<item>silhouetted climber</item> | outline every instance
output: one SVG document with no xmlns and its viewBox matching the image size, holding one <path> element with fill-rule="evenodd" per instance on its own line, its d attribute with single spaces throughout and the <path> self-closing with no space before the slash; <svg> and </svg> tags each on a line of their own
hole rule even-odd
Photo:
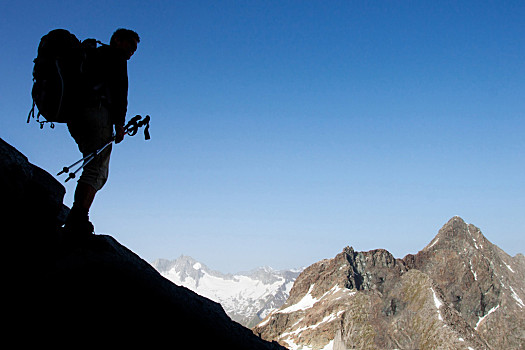
<svg viewBox="0 0 525 350">
<path fill-rule="evenodd" d="M 81 153 L 85 156 L 95 151 L 109 142 L 115 133 L 115 143 L 121 142 L 125 136 L 124 128 L 127 106 L 128 85 L 127 62 L 136 50 L 141 37 L 135 32 L 128 29 L 118 29 L 113 34 L 110 41 L 110 45 L 105 45 L 98 48 L 87 58 L 84 68 L 86 88 L 78 117 L 72 118 L 67 124 L 70 133 L 76 142 Z M 64 227 L 68 233 L 83 236 L 87 236 L 94 233 L 94 227 L 89 218 L 89 211 L 94 200 L 96 194 L 104 185 L 108 179 L 111 144 L 84 167 L 77 184 L 74 196 L 74 202 Z"/>
</svg>

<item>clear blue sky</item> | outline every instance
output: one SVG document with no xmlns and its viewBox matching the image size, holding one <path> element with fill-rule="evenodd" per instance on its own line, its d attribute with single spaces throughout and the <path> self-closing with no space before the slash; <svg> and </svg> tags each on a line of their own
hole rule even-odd
<svg viewBox="0 0 525 350">
<path fill-rule="evenodd" d="M 67 28 L 81 39 L 92 37 L 106 41 L 118 26 L 137 30 L 142 40 L 129 65 L 129 116 L 151 114 L 151 140 L 146 142 L 140 134 L 114 147 L 108 183 L 96 199 L 90 215 L 98 233 L 108 233 L 148 261 L 187 254 L 220 271 L 235 272 L 266 264 L 278 269 L 305 266 L 336 255 L 348 244 L 358 250 L 385 248 L 398 257 L 417 252 L 432 240 L 439 228 L 455 214 L 480 227 L 487 238 L 512 255 L 525 251 L 525 1 L 283 1 L 0 1 L 0 77 L 1 137 L 27 155 L 30 161 L 54 174 L 80 157 L 65 125 L 40 130 L 36 123 L 24 123 L 31 104 L 32 64 L 40 37 L 55 28 Z M 75 183 L 67 183 L 65 203 L 71 205 Z"/>
</svg>

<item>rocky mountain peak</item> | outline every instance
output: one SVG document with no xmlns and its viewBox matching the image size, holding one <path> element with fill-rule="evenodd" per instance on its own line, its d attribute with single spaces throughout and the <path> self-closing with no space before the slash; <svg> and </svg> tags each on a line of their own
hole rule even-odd
<svg viewBox="0 0 525 350">
<path fill-rule="evenodd" d="M 199 262 L 193 258 L 189 256 L 182 255 L 175 260 L 159 259 L 155 260 L 152 264 L 158 271 L 168 271 L 173 270 L 178 272 L 179 280 L 180 282 L 184 282 L 189 279 L 197 282 L 203 277 L 205 273 L 213 273 L 207 266 Z"/>
<path fill-rule="evenodd" d="M 297 279 L 287 302 L 264 320 L 253 330 L 265 339 L 276 340 L 291 349 L 306 347 L 313 349 L 437 349 L 519 349 L 525 347 L 525 303 L 525 265 L 521 254 L 513 258 L 489 241 L 476 226 L 466 223 L 461 217 L 453 217 L 439 231 L 433 240 L 419 253 L 396 259 L 385 249 L 357 252 L 349 246 L 332 259 L 326 259 L 307 267 Z"/>
<path fill-rule="evenodd" d="M 368 290 L 377 289 L 382 292 L 386 279 L 389 278 L 390 271 L 394 271 L 399 272 L 404 271 L 404 266 L 394 258 L 392 254 L 386 250 L 382 249 L 378 249 L 367 252 L 355 252 L 351 247 L 348 251 L 346 248 L 342 252 L 346 255 L 349 266 L 347 282 L 345 285 L 346 288 L 360 290 Z M 369 273 L 372 269 L 375 273 Z"/>
<path fill-rule="evenodd" d="M 442 291 L 446 302 L 454 308 L 471 327 L 481 334 L 488 334 L 494 325 L 489 325 L 489 319 L 495 320 L 499 317 L 490 314 L 502 307 L 515 311 L 524 309 L 523 298 L 525 294 L 525 287 L 522 276 L 525 271 L 521 265 L 519 257 L 513 258 L 488 240 L 476 226 L 465 223 L 460 217 L 454 217 L 440 229 L 438 235 L 420 252 L 416 255 L 410 255 L 404 258 L 407 267 L 421 271 L 429 275 Z M 499 328 L 505 333 L 516 326 L 510 323 L 505 326 L 511 328 Z M 502 320 L 507 319 L 501 314 Z M 488 314 L 492 316 L 487 319 Z"/>
<path fill-rule="evenodd" d="M 461 217 L 455 216 L 448 221 L 439 231 L 435 238 L 424 248 L 424 250 L 439 249 L 464 249 L 467 247 L 471 247 L 475 249 L 484 249 L 484 243 L 486 247 L 491 247 L 492 245 L 484 236 L 479 228 L 471 224 L 467 224 Z"/>
</svg>

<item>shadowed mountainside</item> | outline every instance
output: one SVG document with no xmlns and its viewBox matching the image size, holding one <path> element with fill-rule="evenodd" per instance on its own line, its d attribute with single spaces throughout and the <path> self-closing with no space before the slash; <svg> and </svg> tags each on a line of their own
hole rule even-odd
<svg viewBox="0 0 525 350">
<path fill-rule="evenodd" d="M 27 158 L 0 138 L 0 183 L 5 210 L 1 211 L 4 230 L 4 254 L 6 261 L 5 283 L 7 294 L 3 317 L 9 322 L 3 333 L 18 346 L 31 345 L 52 345 L 74 348 L 80 345 L 113 346 L 172 346 L 176 348 L 208 349 L 215 348 L 242 349 L 285 349 L 277 344 L 261 340 L 248 329 L 231 320 L 219 304 L 198 295 L 186 288 L 178 286 L 164 278 L 150 265 L 109 235 L 95 235 L 86 241 L 75 241 L 62 234 L 59 228 L 69 210 L 61 203 L 66 190 L 49 174 L 28 162 Z"/>
</svg>

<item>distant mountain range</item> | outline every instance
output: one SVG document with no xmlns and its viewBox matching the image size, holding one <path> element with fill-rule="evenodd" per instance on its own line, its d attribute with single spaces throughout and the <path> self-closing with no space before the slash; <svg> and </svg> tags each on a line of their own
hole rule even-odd
<svg viewBox="0 0 525 350">
<path fill-rule="evenodd" d="M 358 253 L 348 246 L 334 258 L 320 261 L 306 268 L 296 280 L 286 303 L 269 314 L 253 331 L 264 339 L 276 341 L 291 350 L 402 349 L 433 349 L 482 350 L 525 349 L 525 258 L 522 254 L 512 257 L 486 239 L 478 227 L 464 222 L 460 217 L 454 217 L 440 229 L 438 234 L 425 248 L 415 255 L 408 255 L 402 259 L 395 259 L 388 251 L 381 249 Z"/>
<path fill-rule="evenodd" d="M 241 272 L 234 274 L 225 274 L 210 269 L 202 263 L 188 256 L 181 256 L 175 260 L 158 259 L 151 264 L 163 276 L 174 283 L 185 287 L 203 296 L 221 304 L 227 314 L 234 320 L 247 327 L 254 327 L 272 311 L 279 308 L 287 300 L 294 282 L 301 270 L 294 270 L 276 271 L 269 267 L 263 267 L 247 272 Z"/>
</svg>

